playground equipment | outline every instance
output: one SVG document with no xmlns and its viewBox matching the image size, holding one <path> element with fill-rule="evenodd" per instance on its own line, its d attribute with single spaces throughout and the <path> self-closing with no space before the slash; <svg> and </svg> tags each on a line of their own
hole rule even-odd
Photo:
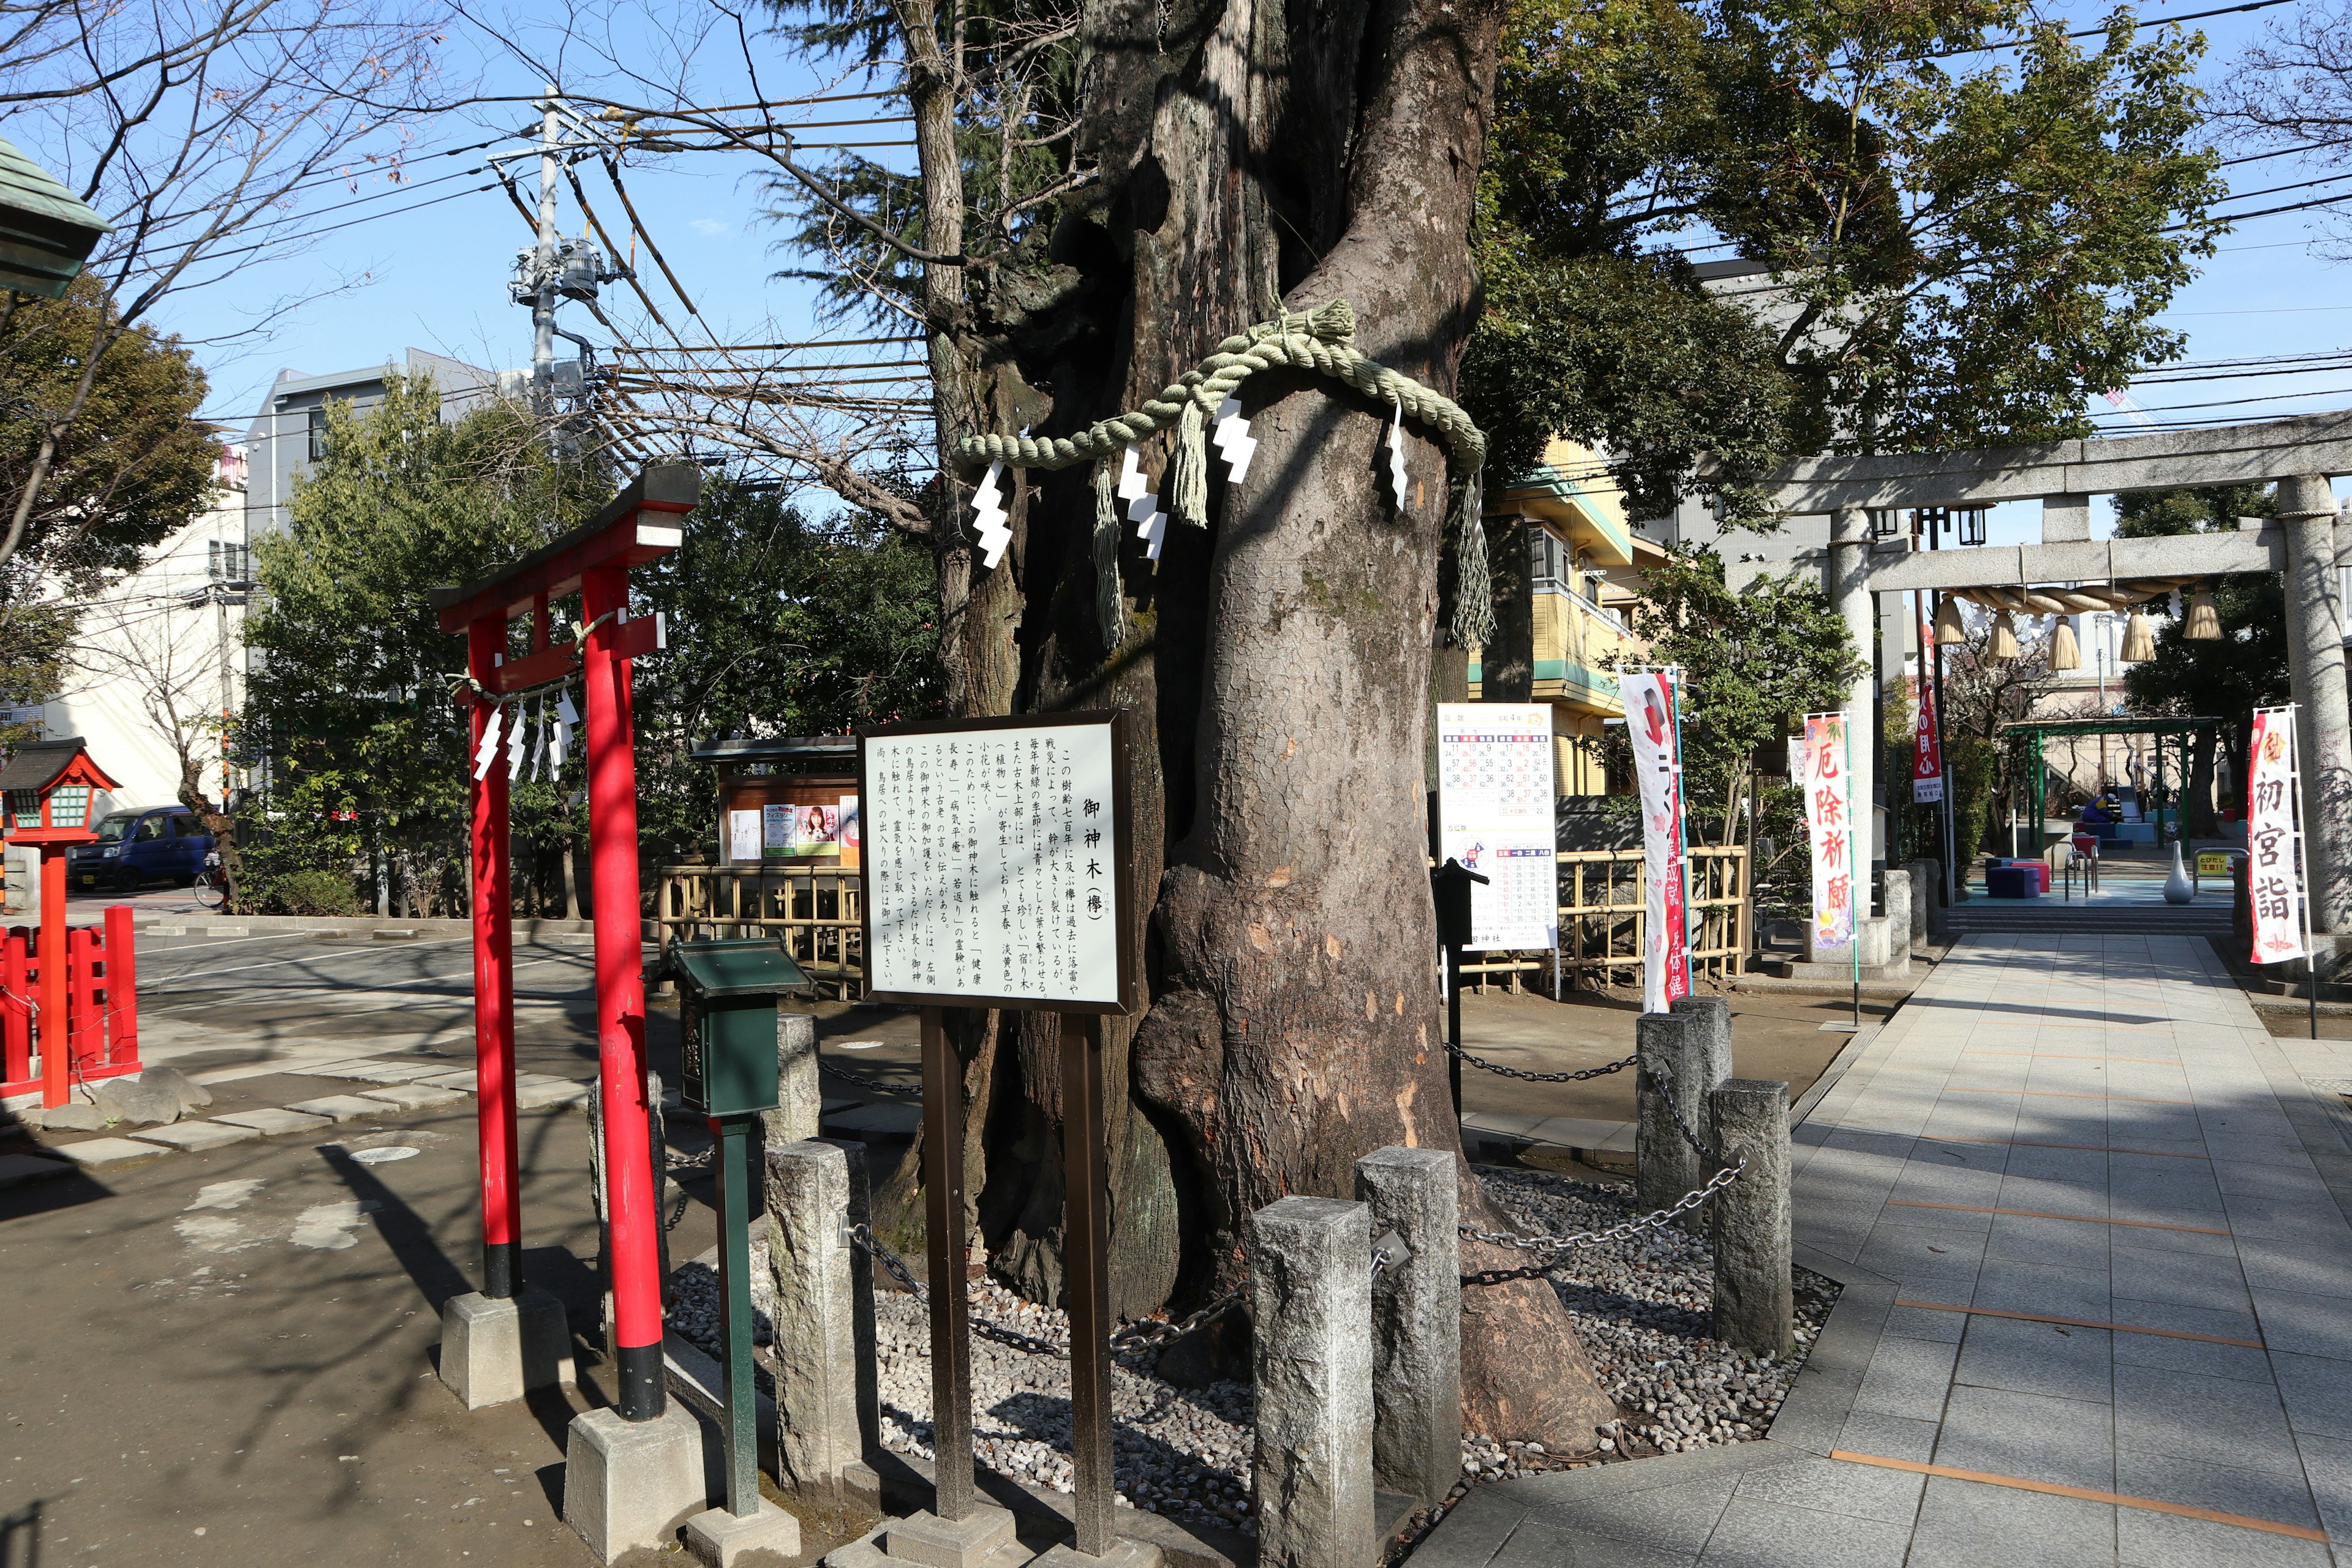
<svg viewBox="0 0 2352 1568">
<path fill-rule="evenodd" d="M 66 862 L 70 847 L 96 841 L 90 805 L 95 793 L 119 787 L 89 757 L 81 738 L 69 737 L 20 745 L 0 771 L 6 841 L 39 848 L 41 925 L 36 939 L 21 927 L 10 931 L 0 970 L 0 1094 L 25 1092 L 38 1085 L 45 1109 L 66 1104 L 75 1077 L 86 1082 L 138 1072 L 134 952 L 130 909 L 121 905 L 107 910 L 105 934 L 66 925 Z M 36 1079 L 30 1060 L 37 1050 L 41 1065 Z"/>
</svg>

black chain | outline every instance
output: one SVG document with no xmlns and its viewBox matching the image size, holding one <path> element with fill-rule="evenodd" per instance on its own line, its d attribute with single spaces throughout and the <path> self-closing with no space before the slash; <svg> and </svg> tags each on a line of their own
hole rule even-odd
<svg viewBox="0 0 2352 1568">
<path fill-rule="evenodd" d="M 891 1084 L 832 1062 L 820 1060 L 820 1070 L 855 1085 L 880 1092 L 899 1095 L 916 1092 L 914 1086 Z"/>
<path fill-rule="evenodd" d="M 1679 1134 L 1693 1151 L 1712 1164 L 1720 1166 L 1726 1163 L 1721 1154 L 1705 1144 L 1685 1119 L 1674 1097 L 1670 1071 L 1655 1063 L 1642 1066 L 1639 1081 L 1654 1089 L 1660 1096 L 1669 1117 Z"/>
<path fill-rule="evenodd" d="M 1445 1047 L 1449 1054 L 1464 1062 L 1486 1071 L 1528 1082 L 1562 1082 L 1583 1081 L 1612 1074 L 1638 1065 L 1638 1055 L 1601 1066 L 1568 1072 L 1546 1073 L 1525 1070 L 1489 1061 L 1475 1056 L 1457 1046 L 1448 1043 Z"/>
</svg>

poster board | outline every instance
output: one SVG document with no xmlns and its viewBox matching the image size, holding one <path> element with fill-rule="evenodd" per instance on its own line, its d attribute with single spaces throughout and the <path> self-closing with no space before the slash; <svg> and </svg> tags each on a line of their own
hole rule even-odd
<svg viewBox="0 0 2352 1568">
<path fill-rule="evenodd" d="M 2249 889 L 2252 925 L 2252 962 L 2261 965 L 2310 956 L 2303 837 L 2298 816 L 2299 794 L 2296 709 L 2291 706 L 2255 710 L 2249 755 L 2248 828 Z"/>
<path fill-rule="evenodd" d="M 1815 952 L 1845 948 L 1856 939 L 1853 874 L 1858 849 L 1854 840 L 1847 719 L 1842 712 L 1806 715 L 1801 785 L 1811 853 L 1811 944 Z"/>
<path fill-rule="evenodd" d="M 1683 764 L 1680 750 L 1680 671 L 1675 668 L 1620 671 L 1619 681 L 1624 702 L 1643 821 L 1644 864 L 1643 1012 L 1667 1013 L 1673 1002 L 1690 994 L 1689 931 Z"/>
<path fill-rule="evenodd" d="M 1559 935 L 1556 810 L 1552 711 L 1548 704 L 1437 704 L 1440 832 L 1439 854 L 1490 879 L 1486 885 L 1472 884 L 1472 938 L 1466 951 L 1520 951 L 1556 948 Z"/>
<path fill-rule="evenodd" d="M 1134 1012 L 1137 986 L 1124 714 L 1093 712 L 887 726 L 860 734 L 859 819 L 864 876 L 863 928 L 870 999 L 904 1004 L 1122 1015 Z"/>
</svg>

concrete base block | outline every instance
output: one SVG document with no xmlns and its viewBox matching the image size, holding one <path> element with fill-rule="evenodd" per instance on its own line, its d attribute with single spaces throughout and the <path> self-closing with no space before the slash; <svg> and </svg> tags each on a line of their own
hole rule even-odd
<svg viewBox="0 0 2352 1568">
<path fill-rule="evenodd" d="M 699 1425 L 688 1411 L 673 1406 L 653 1421 L 631 1423 L 609 1407 L 586 1412 L 573 1418 L 568 1432 L 564 1489 L 564 1517 L 601 1563 L 611 1564 L 631 1551 L 664 1549 L 674 1544 L 680 1527 L 705 1509 Z"/>
<path fill-rule="evenodd" d="M 885 1549 L 890 1556 L 931 1568 L 980 1568 L 994 1552 L 1014 1539 L 1014 1516 L 1003 1508 L 978 1504 L 963 1520 L 947 1521 L 926 1510 L 890 1524 L 885 1539 Z"/>
<path fill-rule="evenodd" d="M 441 1106 L 467 1098 L 461 1090 L 424 1087 L 414 1083 L 399 1083 L 366 1092 L 365 1098 L 380 1100 L 400 1109 L 419 1110 Z"/>
<path fill-rule="evenodd" d="M 1081 1553 L 1068 1542 L 1058 1542 L 1031 1560 L 1034 1568 L 1162 1568 L 1166 1557 L 1160 1546 L 1121 1536 L 1115 1538 L 1109 1550 L 1098 1557 Z"/>
<path fill-rule="evenodd" d="M 720 1506 L 699 1513 L 687 1522 L 685 1533 L 688 1551 L 709 1568 L 782 1568 L 800 1552 L 801 1531 L 797 1518 L 762 1499 L 754 1515 L 740 1519 Z"/>
<path fill-rule="evenodd" d="M 516 1299 L 497 1300 L 474 1292 L 453 1298 L 445 1305 L 440 1377 L 469 1411 L 520 1399 L 529 1389 L 574 1381 L 568 1325 L 562 1304 L 545 1290 L 527 1285 Z"/>
<path fill-rule="evenodd" d="M 190 1152 L 200 1152 L 260 1138 L 261 1132 L 248 1126 L 198 1120 L 175 1123 L 169 1126 L 140 1129 L 137 1135 L 141 1141 Z"/>
<path fill-rule="evenodd" d="M 69 1161 L 86 1170 L 109 1170 L 160 1157 L 168 1152 L 159 1145 L 119 1137 L 101 1137 L 58 1146 L 47 1152 Z"/>
</svg>

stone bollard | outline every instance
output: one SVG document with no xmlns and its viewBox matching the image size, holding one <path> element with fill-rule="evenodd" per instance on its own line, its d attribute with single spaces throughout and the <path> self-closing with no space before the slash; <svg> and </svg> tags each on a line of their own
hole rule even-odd
<svg viewBox="0 0 2352 1568">
<path fill-rule="evenodd" d="M 779 1480 L 803 1493 L 838 1499 L 852 1483 L 853 1467 L 863 1469 L 865 1450 L 858 1400 L 860 1360 L 870 1359 L 870 1342 L 860 1343 L 854 1279 L 857 1255 L 849 1236 L 851 1195 L 847 1154 L 841 1145 L 815 1141 L 798 1141 L 767 1148 L 764 1172 L 769 1267 L 775 1289 L 772 1306 Z"/>
<path fill-rule="evenodd" d="M 1682 1137 L 1668 1110 L 1666 1099 L 1649 1079 L 1654 1075 L 1671 1087 L 1674 1105 L 1701 1142 L 1708 1141 L 1706 1094 L 1728 1075 L 1728 1009 L 1722 998 L 1693 997 L 1679 1000 L 1668 1015 L 1644 1015 L 1637 1020 L 1637 1049 L 1644 1079 L 1637 1088 L 1636 1160 L 1636 1198 L 1644 1210 L 1664 1209 L 1709 1178 L 1712 1166 Z M 1685 1215 L 1680 1223 L 1696 1229 L 1706 1224 L 1703 1209 Z"/>
<path fill-rule="evenodd" d="M 1907 863 L 1912 878 L 1912 938 L 1915 947 L 1926 942 L 1936 925 L 1936 913 L 1945 903 L 1941 861 L 1935 858 L 1917 858 Z"/>
<path fill-rule="evenodd" d="M 1888 957 L 1890 962 L 1901 963 L 1909 953 L 1915 930 L 1918 891 L 1913 874 L 1907 866 L 1890 866 L 1884 874 L 1884 903 L 1888 932 Z"/>
<path fill-rule="evenodd" d="M 1438 1506 L 1461 1473 L 1461 1301 L 1457 1161 L 1453 1154 L 1434 1150 L 1387 1147 L 1356 1163 L 1356 1193 L 1371 1210 L 1374 1239 L 1385 1242 L 1392 1258 L 1372 1282 L 1374 1348 L 1374 1478 L 1380 1489 Z"/>
<path fill-rule="evenodd" d="M 779 1011 L 777 1017 L 777 1049 L 779 1074 L 779 1108 L 761 1113 L 762 1138 L 767 1148 L 819 1137 L 822 1105 L 814 1017 Z"/>
<path fill-rule="evenodd" d="M 1746 1170 L 1711 1199 L 1714 1251 L 1713 1336 L 1751 1354 L 1787 1355 L 1792 1348 L 1792 1218 L 1789 1085 L 1780 1081 L 1732 1079 L 1715 1089 L 1707 1099 L 1716 1145 L 1727 1161 L 1746 1160 Z"/>
<path fill-rule="evenodd" d="M 1373 1429 L 1371 1289 L 1367 1206 L 1335 1199 L 1293 1195 L 1252 1214 L 1247 1235 L 1256 1423 L 1252 1470 L 1253 1508 L 1260 1528 L 1257 1560 L 1262 1568 L 1365 1568 L 1377 1555 L 1371 1433 Z"/>
</svg>

